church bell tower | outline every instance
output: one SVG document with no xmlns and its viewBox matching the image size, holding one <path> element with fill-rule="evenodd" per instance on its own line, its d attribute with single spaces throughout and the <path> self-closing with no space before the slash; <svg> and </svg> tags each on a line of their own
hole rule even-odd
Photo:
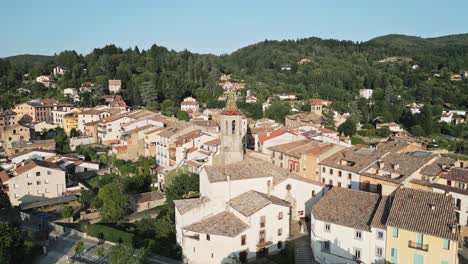
<svg viewBox="0 0 468 264">
<path fill-rule="evenodd" d="M 221 146 L 220 152 L 215 162 L 219 164 L 229 164 L 237 162 L 242 161 L 244 157 L 244 151 L 242 139 L 243 139 L 244 124 L 243 123 L 243 116 L 237 107 L 236 102 L 236 98 L 234 93 L 230 92 L 228 95 L 226 106 L 220 117 L 221 142 Z"/>
</svg>

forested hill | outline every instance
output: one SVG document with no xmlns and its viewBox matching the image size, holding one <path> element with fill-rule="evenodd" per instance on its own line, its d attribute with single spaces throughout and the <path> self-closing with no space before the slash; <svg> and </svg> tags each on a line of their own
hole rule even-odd
<svg viewBox="0 0 468 264">
<path fill-rule="evenodd" d="M 468 34 L 461 34 L 444 36 L 440 37 L 430 38 L 423 38 L 419 37 L 402 35 L 395 34 L 386 35 L 374 38 L 368 41 L 369 44 L 381 45 L 386 47 L 401 48 L 413 48 L 417 50 L 420 49 L 434 49 L 452 47 L 468 47 Z"/>
<path fill-rule="evenodd" d="M 326 40 L 314 37 L 296 40 L 272 41 L 268 40 L 242 48 L 230 54 L 220 56 L 197 54 L 186 51 L 178 52 L 156 45 L 146 50 L 135 48 L 124 49 L 111 45 L 95 49 L 90 54 L 82 55 L 72 51 L 64 51 L 52 56 L 26 55 L 0 59 L 0 92 L 2 96 L 0 108 L 6 108 L 19 101 L 46 96 L 60 97 L 61 90 L 68 87 L 78 87 L 85 81 L 96 82 L 96 96 L 82 100 L 82 104 L 93 104 L 98 95 L 106 93 L 107 81 L 111 79 L 121 79 L 123 83 L 123 95 L 131 106 L 153 105 L 157 108 L 165 100 L 175 106 L 186 96 L 193 95 L 205 103 L 214 102 L 220 93 L 219 78 L 222 73 L 230 73 L 234 80 L 246 82 L 248 89 L 252 90 L 262 103 L 268 96 L 277 93 L 293 93 L 304 99 L 319 97 L 333 100 L 335 110 L 351 112 L 365 123 L 378 117 L 386 121 L 399 121 L 404 113 L 405 105 L 412 102 L 420 102 L 434 107 L 435 114 L 440 114 L 442 106 L 447 103 L 456 108 L 468 109 L 468 81 L 453 82 L 449 80 L 451 74 L 457 74 L 468 69 L 468 34 L 432 38 L 423 38 L 399 35 L 387 35 L 364 42 Z M 32 81 L 36 76 L 49 73 L 57 64 L 70 70 L 56 82 L 58 89 L 48 89 Z M 356 97 L 362 88 L 374 89 L 374 105 L 366 108 Z M 31 95 L 19 94 L 15 91 L 20 87 L 31 90 Z M 413 69 L 416 64 L 419 68 Z"/>
</svg>

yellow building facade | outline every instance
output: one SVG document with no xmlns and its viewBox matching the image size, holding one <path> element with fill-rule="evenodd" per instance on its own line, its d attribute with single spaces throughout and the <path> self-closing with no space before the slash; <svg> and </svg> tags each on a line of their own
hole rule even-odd
<svg viewBox="0 0 468 264">
<path fill-rule="evenodd" d="M 386 258 L 389 263 L 408 264 L 458 264 L 458 241 L 438 237 L 406 230 L 389 226 L 387 226 L 386 254 Z"/>
<path fill-rule="evenodd" d="M 66 114 L 63 118 L 63 126 L 65 133 L 69 136 L 70 136 L 71 130 L 74 129 L 78 131 L 78 113 L 75 112 L 75 113 Z"/>
</svg>

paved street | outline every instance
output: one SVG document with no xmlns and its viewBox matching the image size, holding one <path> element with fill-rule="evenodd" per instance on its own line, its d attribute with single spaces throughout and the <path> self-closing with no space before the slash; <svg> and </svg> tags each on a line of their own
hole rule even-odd
<svg viewBox="0 0 468 264">
<path fill-rule="evenodd" d="M 56 240 L 49 243 L 48 251 L 47 255 L 42 256 L 35 262 L 39 264 L 66 263 L 68 259 L 75 255 L 74 247 L 75 243 L 79 241 L 83 241 L 85 246 L 85 252 L 82 257 L 79 261 L 75 259 L 75 263 L 102 264 L 107 262 L 107 256 L 101 259 L 97 257 L 97 249 L 102 245 L 106 250 L 106 255 L 108 254 L 108 250 L 112 246 L 109 244 L 98 245 L 96 241 L 91 240 L 87 239 L 82 239 L 78 236 L 69 234 L 64 234 L 60 236 Z"/>
</svg>

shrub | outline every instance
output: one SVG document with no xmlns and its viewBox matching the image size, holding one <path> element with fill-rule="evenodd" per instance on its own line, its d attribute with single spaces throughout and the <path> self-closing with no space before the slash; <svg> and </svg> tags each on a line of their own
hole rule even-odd
<svg viewBox="0 0 468 264">
<path fill-rule="evenodd" d="M 89 235 L 98 238 L 102 238 L 105 240 L 117 243 L 133 244 L 134 235 L 108 226 L 97 224 L 90 225 L 92 224 L 88 225 L 87 224 L 86 233 Z"/>
</svg>

